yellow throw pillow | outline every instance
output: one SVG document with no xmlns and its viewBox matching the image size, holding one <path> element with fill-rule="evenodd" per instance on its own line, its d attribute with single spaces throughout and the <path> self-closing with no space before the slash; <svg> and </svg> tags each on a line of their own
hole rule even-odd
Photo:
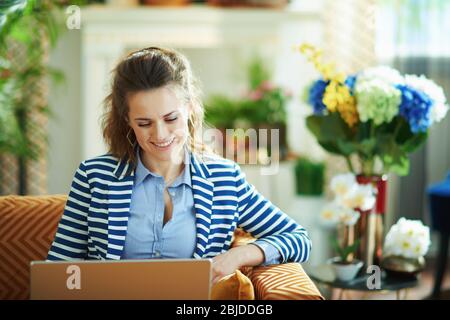
<svg viewBox="0 0 450 320">
<path fill-rule="evenodd" d="M 254 286 L 255 294 L 257 300 L 325 300 L 313 282 L 305 272 L 300 263 L 285 263 L 266 266 L 261 266 L 253 267 L 249 273 L 246 273 Z"/>
<path fill-rule="evenodd" d="M 234 273 L 224 277 L 217 282 L 217 283 L 213 285 L 211 295 L 211 300 L 254 300 L 254 289 L 250 279 L 246 276 L 240 271 L 236 270 Z"/>
</svg>

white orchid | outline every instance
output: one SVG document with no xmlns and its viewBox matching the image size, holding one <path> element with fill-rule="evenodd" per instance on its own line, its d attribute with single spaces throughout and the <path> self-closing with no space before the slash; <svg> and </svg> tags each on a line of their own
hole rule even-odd
<svg viewBox="0 0 450 320">
<path fill-rule="evenodd" d="M 384 245 L 385 255 L 396 255 L 408 258 L 417 258 L 425 255 L 427 252 L 431 243 L 429 227 L 425 226 L 420 220 L 410 220 L 402 218 L 394 225 L 393 225 L 386 236 Z"/>
<path fill-rule="evenodd" d="M 320 213 L 320 220 L 322 224 L 326 227 L 335 227 L 339 222 L 339 218 L 341 214 L 342 207 L 335 203 L 329 203 L 324 207 Z"/>
<path fill-rule="evenodd" d="M 344 208 L 341 212 L 340 217 L 339 217 L 341 222 L 345 225 L 347 226 L 351 226 L 355 225 L 358 220 L 360 216 L 359 212 L 349 208 Z"/>
<path fill-rule="evenodd" d="M 342 204 L 346 207 L 354 209 L 359 209 L 363 211 L 371 210 L 374 206 L 376 202 L 376 196 L 375 198 L 376 189 L 370 184 L 361 185 L 357 184 L 351 191 L 342 198 Z"/>
<path fill-rule="evenodd" d="M 349 173 L 347 174 L 343 174 L 337 175 L 333 177 L 330 183 L 330 187 L 331 189 L 337 197 L 344 197 L 350 192 L 357 186 L 357 182 L 354 174 Z"/>
<path fill-rule="evenodd" d="M 375 196 L 376 190 L 371 184 L 359 185 L 354 174 L 349 173 L 347 174 L 342 174 L 334 176 L 331 181 L 330 185 L 331 189 L 336 196 L 336 203 L 340 206 L 350 209 L 359 209 L 365 211 L 372 209 L 375 204 L 376 200 Z"/>
<path fill-rule="evenodd" d="M 335 227 L 340 223 L 345 225 L 350 226 L 354 225 L 358 221 L 360 214 L 356 211 L 350 208 L 342 206 L 336 202 L 331 202 L 324 207 L 320 214 L 320 219 L 322 224 L 327 227 Z"/>
</svg>

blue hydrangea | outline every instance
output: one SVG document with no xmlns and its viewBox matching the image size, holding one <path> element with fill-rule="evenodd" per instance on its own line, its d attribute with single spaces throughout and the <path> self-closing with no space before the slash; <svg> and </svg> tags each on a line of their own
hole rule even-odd
<svg viewBox="0 0 450 320">
<path fill-rule="evenodd" d="M 322 115 L 325 114 L 326 108 L 325 104 L 322 101 L 325 89 L 329 83 L 329 81 L 325 81 L 321 79 L 320 79 L 313 83 L 313 84 L 310 88 L 309 92 L 308 101 L 311 106 L 313 106 L 314 114 L 318 115 Z"/>
<path fill-rule="evenodd" d="M 357 78 L 357 75 L 351 75 L 347 77 L 345 81 L 345 85 L 350 89 L 350 93 L 353 95 L 355 83 Z"/>
<path fill-rule="evenodd" d="M 399 114 L 407 120 L 413 133 L 425 132 L 431 124 L 431 109 L 433 102 L 428 95 L 409 86 L 405 85 L 399 85 L 395 86 L 401 91 L 401 103 L 399 109 Z"/>
</svg>

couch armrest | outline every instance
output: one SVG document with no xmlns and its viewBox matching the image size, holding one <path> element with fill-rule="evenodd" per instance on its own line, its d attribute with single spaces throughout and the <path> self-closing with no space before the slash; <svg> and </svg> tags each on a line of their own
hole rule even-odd
<svg viewBox="0 0 450 320">
<path fill-rule="evenodd" d="M 255 299 L 260 300 L 324 300 L 324 298 L 299 263 L 287 263 L 283 264 L 276 264 L 267 266 L 243 267 L 239 270 L 250 279 L 254 287 L 255 293 Z M 236 229 L 231 247 L 234 247 L 248 244 L 256 240 L 252 236 L 241 229 Z"/>
<path fill-rule="evenodd" d="M 260 300 L 325 300 L 313 282 L 303 269 L 300 263 L 287 263 L 265 266 L 245 267 L 240 270 L 251 280 L 254 287 L 255 293 L 255 299 Z"/>
</svg>

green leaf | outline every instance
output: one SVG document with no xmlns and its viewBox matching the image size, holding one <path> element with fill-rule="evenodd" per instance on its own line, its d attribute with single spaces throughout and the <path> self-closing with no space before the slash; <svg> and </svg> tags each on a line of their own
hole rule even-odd
<svg viewBox="0 0 450 320">
<path fill-rule="evenodd" d="M 16 24 L 11 30 L 10 35 L 9 33 L 10 38 L 15 40 L 26 44 L 31 42 L 32 41 L 32 37 L 29 32 L 29 29 L 25 28 L 22 26 L 18 24 Z"/>
<path fill-rule="evenodd" d="M 409 171 L 409 159 L 407 153 L 397 144 L 393 135 L 384 134 L 378 136 L 377 143 L 377 153 L 380 157 L 386 169 L 390 171 L 399 175 L 407 175 Z"/>
<path fill-rule="evenodd" d="M 362 153 L 365 157 L 369 158 L 372 157 L 375 151 L 377 143 L 377 141 L 375 137 L 369 139 L 365 139 L 358 144 L 357 147 L 358 150 L 361 155 Z"/>
<path fill-rule="evenodd" d="M 352 245 L 342 248 L 342 257 L 341 255 L 342 261 L 347 261 L 348 256 L 356 251 L 359 245 L 360 241 L 358 238 Z"/>
<path fill-rule="evenodd" d="M 251 62 L 249 64 L 248 71 L 248 75 L 251 89 L 256 89 L 263 82 L 270 79 L 271 75 L 270 71 L 266 68 L 267 63 L 265 63 L 261 57 L 257 56 L 255 56 Z"/>
<path fill-rule="evenodd" d="M 414 135 L 409 139 L 404 142 L 401 146 L 402 150 L 408 153 L 412 153 L 420 147 L 425 143 L 428 136 L 428 132 L 421 132 Z"/>
<path fill-rule="evenodd" d="M 341 139 L 337 139 L 337 146 L 339 150 L 340 153 L 345 156 L 349 156 L 350 155 L 358 150 L 358 145 L 353 142 L 346 141 Z"/>
<path fill-rule="evenodd" d="M 339 115 L 338 113 L 333 113 L 325 116 L 313 115 L 307 117 L 306 122 L 307 127 L 317 139 L 319 144 L 327 151 L 335 154 L 347 156 L 355 149 L 355 146 L 351 144 L 352 136 L 353 135 L 350 129 Z"/>
</svg>

